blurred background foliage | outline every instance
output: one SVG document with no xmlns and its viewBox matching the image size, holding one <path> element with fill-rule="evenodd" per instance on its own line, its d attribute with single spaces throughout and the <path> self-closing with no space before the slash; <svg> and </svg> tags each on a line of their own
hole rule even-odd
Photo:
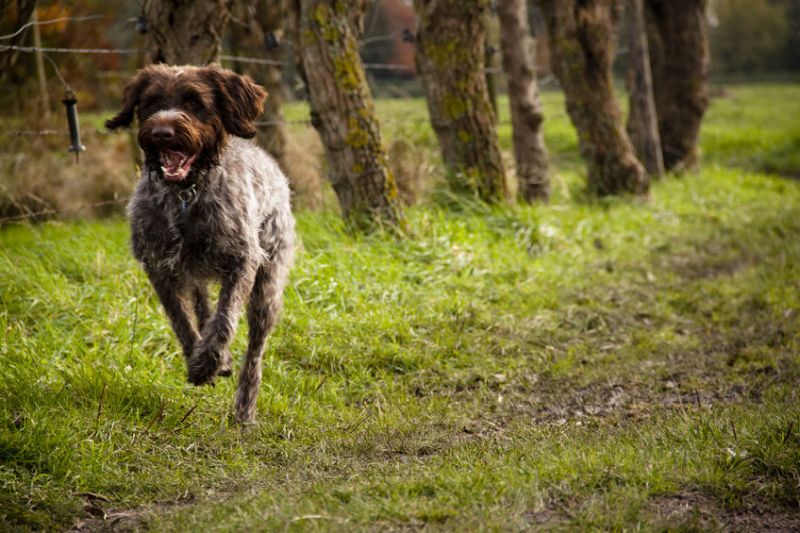
<svg viewBox="0 0 800 533">
<path fill-rule="evenodd" d="M 712 57 L 712 77 L 718 81 L 747 78 L 774 79 L 800 75 L 800 3 L 796 0 L 711 0 L 708 11 Z M 134 0 L 111 2 L 100 0 L 75 0 L 67 3 L 53 0 L 37 1 L 36 13 L 39 20 L 102 14 L 105 18 L 86 21 L 66 21 L 40 26 L 44 47 L 86 48 L 138 48 L 143 37 L 137 32 L 138 3 Z M 414 31 L 413 9 L 404 0 L 380 0 L 374 3 L 366 18 L 361 50 L 363 59 L 366 63 L 401 65 L 405 68 L 369 70 L 370 79 L 377 96 L 401 97 L 420 95 L 414 73 L 413 43 L 407 41 L 409 33 Z M 78 90 L 78 97 L 83 110 L 109 109 L 117 101 L 121 85 L 132 70 L 141 63 L 141 56 L 134 54 L 51 54 L 65 78 Z M 10 70 L 0 73 L 0 106 L 8 113 L 24 115 L 36 111 L 36 68 L 34 54 L 20 53 Z M 228 26 L 223 48 L 226 54 L 259 57 L 265 55 L 260 43 L 234 38 L 247 23 L 234 18 Z M 0 36 L 16 31 L 18 2 L 6 1 L 1 4 Z M 287 93 L 302 97 L 302 86 L 292 65 L 287 65 L 285 76 Z M 544 39 L 537 39 L 537 61 L 543 78 L 550 72 L 548 63 L 549 53 Z M 531 0 L 530 23 L 533 33 L 541 37 L 545 28 L 535 2 Z M 497 44 L 499 27 L 494 23 L 490 28 L 489 42 Z M 625 50 L 620 46 L 618 73 L 624 72 Z M 61 91 L 53 90 L 51 108 L 60 105 Z M 283 46 L 287 64 L 293 63 L 291 46 Z M 47 79 L 54 78 L 53 67 L 46 65 Z M 32 45 L 32 38 L 29 31 L 21 44 Z M 254 76 L 258 77 L 257 69 L 250 68 Z M 236 68 L 244 68 L 243 64 L 229 65 Z M 496 56 L 491 63 L 500 62 Z"/>
<path fill-rule="evenodd" d="M 731 75 L 746 76 L 774 74 L 796 73 L 800 71 L 800 3 L 796 0 L 718 0 L 713 3 L 709 13 L 711 30 L 710 35 L 712 58 L 712 73 L 719 76 Z"/>
</svg>

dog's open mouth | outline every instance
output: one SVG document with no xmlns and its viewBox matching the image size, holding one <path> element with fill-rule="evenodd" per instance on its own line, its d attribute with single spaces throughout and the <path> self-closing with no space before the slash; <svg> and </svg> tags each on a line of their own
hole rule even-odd
<svg viewBox="0 0 800 533">
<path fill-rule="evenodd" d="M 197 157 L 197 154 L 191 155 L 179 151 L 167 150 L 160 151 L 161 168 L 165 179 L 169 181 L 181 181 L 187 177 L 191 169 L 193 163 Z"/>
</svg>

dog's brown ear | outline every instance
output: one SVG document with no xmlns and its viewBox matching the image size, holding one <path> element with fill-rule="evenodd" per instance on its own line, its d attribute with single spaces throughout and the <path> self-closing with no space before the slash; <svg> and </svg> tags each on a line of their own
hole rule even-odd
<svg viewBox="0 0 800 533">
<path fill-rule="evenodd" d="M 122 109 L 113 117 L 105 122 L 106 128 L 112 130 L 122 127 L 130 126 L 133 120 L 136 107 L 139 105 L 142 93 L 149 86 L 161 66 L 152 65 L 139 70 L 124 88 L 123 96 Z"/>
<path fill-rule="evenodd" d="M 216 101 L 224 127 L 231 134 L 245 138 L 253 138 L 256 133 L 254 121 L 262 113 L 264 104 L 268 93 L 248 76 L 243 76 L 214 65 L 203 68 L 201 74 L 213 88 Z"/>
</svg>

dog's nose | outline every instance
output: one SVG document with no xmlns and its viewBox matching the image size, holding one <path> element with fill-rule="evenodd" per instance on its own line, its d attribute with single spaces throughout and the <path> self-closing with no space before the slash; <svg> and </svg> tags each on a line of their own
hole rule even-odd
<svg viewBox="0 0 800 533">
<path fill-rule="evenodd" d="M 163 141 L 171 140 L 175 136 L 174 127 L 167 125 L 158 125 L 153 128 L 151 133 L 152 137 L 156 140 Z"/>
</svg>

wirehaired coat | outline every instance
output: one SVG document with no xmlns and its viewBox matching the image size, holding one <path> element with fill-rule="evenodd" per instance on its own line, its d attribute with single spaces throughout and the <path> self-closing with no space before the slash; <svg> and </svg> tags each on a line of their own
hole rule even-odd
<svg viewBox="0 0 800 533">
<path fill-rule="evenodd" d="M 133 255 L 140 261 L 167 314 L 187 360 L 188 380 L 195 385 L 213 383 L 214 377 L 231 375 L 230 343 L 246 302 L 249 340 L 234 403 L 235 419 L 244 423 L 255 421 L 257 393 L 261 379 L 261 359 L 267 335 L 276 323 L 294 252 L 294 226 L 287 180 L 274 160 L 249 139 L 255 135 L 254 119 L 260 114 L 267 93 L 249 78 L 215 66 L 202 67 L 154 65 L 138 71 L 125 88 L 121 112 L 105 123 L 111 129 L 131 125 L 135 115 L 139 124 L 138 141 L 145 155 L 145 163 L 128 207 Z M 213 311 L 209 303 L 207 285 L 214 280 L 220 283 L 219 301 Z"/>
</svg>

